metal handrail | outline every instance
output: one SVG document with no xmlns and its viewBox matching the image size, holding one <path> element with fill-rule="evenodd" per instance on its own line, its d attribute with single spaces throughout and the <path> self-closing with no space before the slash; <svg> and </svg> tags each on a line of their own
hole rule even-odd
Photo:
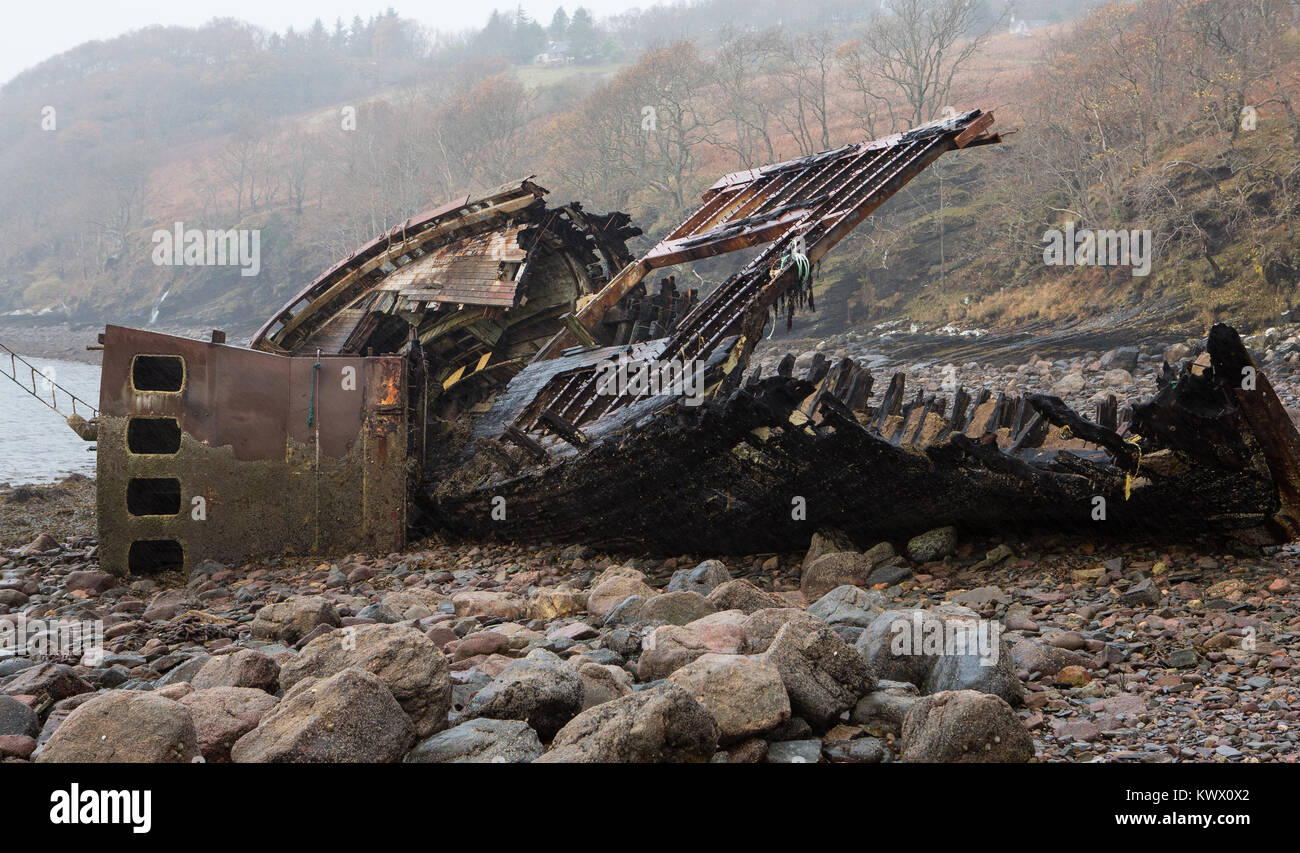
<svg viewBox="0 0 1300 853">
<path fill-rule="evenodd" d="M 0 375 L 4 375 L 33 397 L 61 416 L 68 418 L 59 408 L 59 391 L 71 400 L 72 415 L 85 416 L 77 410 L 77 403 L 90 412 L 90 418 L 96 418 L 98 413 L 96 408 L 61 386 L 42 373 L 33 365 L 4 344 L 0 343 Z M 40 384 L 47 384 L 49 388 L 49 399 L 46 399 L 44 392 L 38 389 L 38 375 Z M 19 379 L 20 372 L 30 374 L 31 387 L 26 384 L 26 377 Z M 4 354 L 8 354 L 9 370 L 5 370 Z M 19 371 L 19 363 L 28 370 Z"/>
</svg>

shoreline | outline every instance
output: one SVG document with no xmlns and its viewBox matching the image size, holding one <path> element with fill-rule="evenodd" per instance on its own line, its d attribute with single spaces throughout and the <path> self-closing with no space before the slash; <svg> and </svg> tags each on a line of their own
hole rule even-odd
<svg viewBox="0 0 1300 853">
<path fill-rule="evenodd" d="M 318 737 L 361 762 L 487 760 L 464 741 L 491 702 L 520 734 L 506 761 L 574 760 L 558 729 L 578 730 L 593 714 L 622 719 L 647 692 L 688 704 L 665 685 L 686 678 L 701 697 L 695 715 L 669 714 L 661 723 L 682 737 L 705 710 L 718 721 L 685 758 L 720 762 L 879 763 L 962 760 L 960 742 L 922 736 L 903 725 L 938 692 L 957 690 L 956 713 L 998 735 L 984 761 L 1075 763 L 1294 763 L 1300 754 L 1294 632 L 1299 620 L 1292 581 L 1300 554 L 1294 545 L 1262 553 L 1209 543 L 1092 543 L 1069 537 L 972 537 L 952 533 L 940 551 L 919 553 L 943 529 L 869 549 L 885 559 L 864 577 L 827 548 L 835 533 L 818 531 L 807 554 L 654 557 L 574 545 L 422 540 L 395 554 L 279 557 L 229 566 L 203 561 L 192 572 L 112 578 L 98 568 L 92 480 L 1 494 L 0 555 L 1 614 L 35 617 L 70 606 L 111 628 L 99 659 L 16 659 L 0 679 L 0 690 L 33 700 L 61 677 L 73 694 L 33 713 L 38 734 L 10 744 L 0 763 L 23 763 L 40 746 L 50 760 L 76 760 L 109 736 L 112 748 L 150 762 L 169 760 L 133 730 L 60 729 L 75 709 L 93 698 L 106 706 L 144 691 L 171 701 L 173 713 L 220 698 L 210 688 L 241 687 L 260 709 L 227 733 L 184 746 L 207 762 L 297 760 L 268 737 L 285 723 L 267 710 L 292 700 L 285 674 L 320 667 L 340 625 L 370 647 L 400 647 L 410 652 L 378 676 L 383 685 L 415 683 L 442 691 L 440 704 L 386 704 L 378 742 L 350 737 L 349 684 L 326 666 L 321 691 L 341 701 L 311 706 L 331 723 Z M 1000 636 L 994 666 L 936 667 L 922 684 L 862 675 L 892 664 L 877 623 L 907 616 L 915 607 L 935 617 L 980 619 Z M 720 697 L 740 675 L 749 690 L 794 700 L 732 710 Z M 508 703 L 498 695 L 509 685 L 548 680 L 569 685 L 562 709 L 545 693 L 522 692 Z M 855 666 L 832 669 L 790 650 L 808 637 Z M 595 761 L 660 759 L 656 744 L 631 754 L 594 742 Z M 835 692 L 808 694 L 801 672 L 835 685 Z M 788 665 L 760 672 L 746 664 L 774 656 Z M 30 524 L 6 531 L 19 514 Z"/>
<path fill-rule="evenodd" d="M 66 322 L 26 322 L 8 318 L 0 318 L 0 344 L 11 349 L 21 357 L 52 359 L 100 365 L 102 361 L 102 350 L 89 350 L 85 347 L 97 345 L 99 335 L 104 329 L 103 325 Z M 210 339 L 211 329 L 207 327 L 189 326 L 137 326 L 127 323 L 132 326 L 159 333 L 206 341 Z M 247 336 L 243 331 L 229 332 L 229 344 L 240 346 L 247 345 Z"/>
<path fill-rule="evenodd" d="M 100 365 L 102 361 L 102 352 L 95 350 L 87 350 L 85 346 L 97 344 L 98 327 L 63 322 L 51 324 L 20 323 L 5 319 L 0 321 L 0 343 L 22 357 L 52 359 Z"/>
</svg>

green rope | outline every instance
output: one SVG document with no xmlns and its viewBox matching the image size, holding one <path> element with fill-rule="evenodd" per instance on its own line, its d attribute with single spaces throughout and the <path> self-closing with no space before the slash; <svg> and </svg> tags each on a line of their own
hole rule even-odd
<svg viewBox="0 0 1300 853">
<path fill-rule="evenodd" d="M 783 255 L 781 262 L 781 269 L 784 270 L 793 262 L 797 270 L 797 278 L 801 284 L 807 284 L 811 277 L 811 264 L 807 256 L 803 254 L 795 252 L 791 252 Z"/>
</svg>

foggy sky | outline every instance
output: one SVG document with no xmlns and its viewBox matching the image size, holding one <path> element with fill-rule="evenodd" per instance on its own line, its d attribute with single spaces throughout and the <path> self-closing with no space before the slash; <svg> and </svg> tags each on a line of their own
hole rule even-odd
<svg viewBox="0 0 1300 853">
<path fill-rule="evenodd" d="M 7 4 L 6 26 L 0 29 L 0 84 L 41 61 L 87 41 L 109 39 L 125 32 L 155 24 L 197 27 L 215 17 L 233 17 L 279 33 L 290 27 L 305 32 L 318 16 L 331 31 L 336 17 L 348 24 L 356 14 L 364 19 L 383 12 L 390 5 L 401 15 L 432 29 L 454 32 L 484 25 L 493 6 L 505 10 L 520 6 L 545 26 L 557 5 L 563 5 L 569 13 L 583 5 L 600 17 L 655 3 L 630 0 L 457 0 L 242 0 L 44 0 L 40 2 Z"/>
</svg>

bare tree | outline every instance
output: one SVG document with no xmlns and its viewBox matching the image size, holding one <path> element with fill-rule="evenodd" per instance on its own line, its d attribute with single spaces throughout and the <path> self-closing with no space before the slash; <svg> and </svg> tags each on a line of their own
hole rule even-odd
<svg viewBox="0 0 1300 853">
<path fill-rule="evenodd" d="M 1227 131 L 1235 139 L 1241 128 L 1241 114 L 1252 91 L 1268 90 L 1268 102 L 1281 104 L 1300 142 L 1300 126 L 1283 77 L 1295 58 L 1295 48 L 1278 36 L 1287 30 L 1291 11 L 1286 0 L 1180 0 L 1177 4 L 1181 28 L 1189 34 L 1199 49 L 1190 52 L 1185 72 L 1198 82 L 1202 91 L 1214 93 L 1217 97 L 1206 101 L 1214 106 L 1212 119 L 1218 132 Z"/>
<path fill-rule="evenodd" d="M 831 76 L 836 66 L 836 50 L 838 43 L 829 31 L 824 30 L 789 38 L 783 46 L 787 71 L 778 78 L 786 97 L 787 108 L 781 112 L 781 123 L 799 145 L 802 154 L 811 154 L 831 147 L 829 123 L 830 111 L 829 93 Z"/>
<path fill-rule="evenodd" d="M 859 91 L 865 94 L 869 91 L 889 97 L 896 92 L 908 108 L 908 125 L 919 124 L 934 118 L 949 101 L 956 75 L 984 45 L 1001 18 L 988 23 L 981 8 L 968 0 L 882 0 L 880 9 L 873 17 L 863 35 L 848 49 L 859 71 Z"/>
<path fill-rule="evenodd" d="M 680 211 L 694 182 L 697 149 L 711 137 L 711 118 L 704 109 L 711 72 L 691 43 L 681 42 L 647 52 L 633 65 L 622 70 L 610 84 L 597 91 L 576 110 L 562 118 L 547 131 L 559 169 L 565 178 L 595 203 L 623 207 L 631 196 L 649 189 L 675 211 Z"/>
<path fill-rule="evenodd" d="M 710 134 L 709 143 L 735 153 L 741 167 L 750 168 L 776 159 L 772 128 L 780 109 L 776 84 L 772 79 L 780 73 L 783 61 L 781 39 L 778 30 L 759 32 L 726 33 L 712 65 L 713 79 L 718 91 L 714 104 L 721 121 L 719 131 Z"/>
<path fill-rule="evenodd" d="M 887 126 L 891 129 L 900 125 L 892 100 L 880 94 L 884 88 L 875 70 L 878 66 L 875 54 L 865 48 L 861 40 L 853 40 L 840 46 L 835 53 L 842 72 L 841 87 L 851 95 L 855 103 L 854 112 L 857 124 L 872 138 L 882 135 L 878 125 L 882 118 L 887 118 Z"/>
<path fill-rule="evenodd" d="M 228 187 L 234 189 L 235 203 L 235 220 L 242 220 L 246 198 L 251 209 L 255 212 L 258 198 L 258 176 L 267 142 L 261 128 L 251 121 L 245 121 L 229 138 L 217 155 L 216 170 Z"/>
<path fill-rule="evenodd" d="M 283 170 L 286 194 L 286 199 L 293 207 L 295 213 L 301 215 L 303 211 L 303 206 L 309 191 L 309 184 L 314 176 L 316 160 L 319 154 L 314 139 L 301 129 L 296 129 L 285 138 L 283 145 L 285 161 Z"/>
</svg>

